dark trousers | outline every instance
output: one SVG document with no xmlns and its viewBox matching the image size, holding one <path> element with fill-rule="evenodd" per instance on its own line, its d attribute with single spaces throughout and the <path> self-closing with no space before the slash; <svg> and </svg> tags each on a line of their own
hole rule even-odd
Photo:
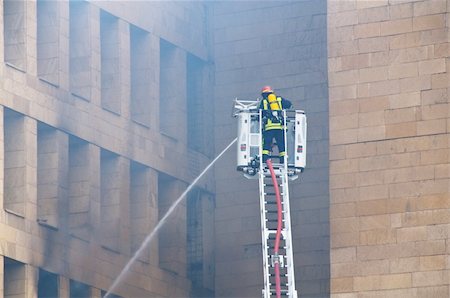
<svg viewBox="0 0 450 298">
<path fill-rule="evenodd" d="M 270 152 L 272 148 L 273 140 L 275 139 L 278 148 L 280 159 L 280 163 L 284 163 L 285 150 L 284 135 L 284 130 L 282 129 L 274 129 L 270 130 L 267 130 L 263 132 L 263 162 L 267 162 L 266 161 Z"/>
</svg>

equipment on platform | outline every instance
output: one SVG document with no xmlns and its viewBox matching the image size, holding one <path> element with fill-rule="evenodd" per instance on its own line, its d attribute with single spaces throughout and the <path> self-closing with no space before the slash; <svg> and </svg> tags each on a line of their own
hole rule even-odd
<svg viewBox="0 0 450 298">
<path fill-rule="evenodd" d="M 238 117 L 238 134 L 237 169 L 243 172 L 247 178 L 258 178 L 254 175 L 259 171 L 259 166 L 262 154 L 261 150 L 262 146 L 262 120 L 262 112 L 259 108 L 259 100 L 243 100 L 235 99 L 233 112 L 233 116 Z M 303 110 L 282 110 L 284 122 L 287 166 L 290 180 L 296 179 L 299 173 L 303 171 L 306 165 L 306 138 L 307 128 L 306 117 Z"/>
<path fill-rule="evenodd" d="M 302 110 L 283 110 L 283 128 L 285 132 L 286 155 L 284 164 L 273 163 L 271 158 L 266 163 L 262 163 L 262 112 L 259 108 L 259 101 L 241 100 L 235 99 L 233 111 L 233 116 L 238 118 L 237 170 L 243 172 L 245 177 L 252 179 L 259 178 L 263 264 L 264 286 L 262 293 L 262 298 L 283 297 L 297 298 L 297 292 L 295 286 L 292 240 L 290 218 L 288 181 L 297 179 L 299 174 L 304 171 L 306 164 L 306 137 L 307 129 L 306 116 Z M 279 158 L 272 154 L 273 159 Z"/>
</svg>

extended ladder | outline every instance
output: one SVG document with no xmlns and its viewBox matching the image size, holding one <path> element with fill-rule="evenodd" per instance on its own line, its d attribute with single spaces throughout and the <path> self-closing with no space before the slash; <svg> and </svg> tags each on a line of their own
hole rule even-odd
<svg viewBox="0 0 450 298">
<path fill-rule="evenodd" d="M 236 100 L 233 109 L 233 116 L 238 117 L 237 169 L 242 172 L 247 179 L 259 179 L 263 264 L 264 286 L 262 293 L 263 298 L 277 297 L 277 291 L 281 297 L 297 298 L 295 283 L 289 201 L 289 189 L 288 180 L 295 180 L 304 169 L 306 165 L 306 132 L 307 126 L 305 113 L 300 110 L 283 110 L 284 130 L 284 141 L 286 149 L 285 164 L 272 164 L 270 160 L 267 164 L 261 161 L 262 153 L 262 112 L 259 108 L 259 101 Z M 278 188 L 279 201 L 278 202 L 276 188 Z"/>
<path fill-rule="evenodd" d="M 265 164 L 261 164 L 259 175 L 260 201 L 261 213 L 262 242 L 264 285 L 263 294 L 263 298 L 276 297 L 276 279 L 277 273 L 275 270 L 276 263 L 279 262 L 279 284 L 281 297 L 292 297 L 297 298 L 297 292 L 295 288 L 295 282 L 293 258 L 291 229 L 289 205 L 289 197 L 288 174 L 286 167 L 279 164 L 273 165 L 273 172 L 275 176 L 273 179 L 269 169 Z M 275 186 L 273 181 L 274 179 L 279 189 L 281 204 L 281 218 L 278 217 L 278 212 Z M 278 253 L 275 248 L 278 221 L 281 219 L 281 232 Z"/>
</svg>

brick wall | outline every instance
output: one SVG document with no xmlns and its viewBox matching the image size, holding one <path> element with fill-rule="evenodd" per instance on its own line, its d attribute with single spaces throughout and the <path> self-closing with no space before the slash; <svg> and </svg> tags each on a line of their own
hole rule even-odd
<svg viewBox="0 0 450 298">
<path fill-rule="evenodd" d="M 333 297 L 449 297 L 448 265 L 450 214 L 449 114 L 448 95 L 449 80 L 448 71 L 448 29 L 447 22 L 449 7 L 447 1 L 328 1 L 328 62 L 330 117 L 330 201 L 331 251 L 331 291 Z"/>
</svg>

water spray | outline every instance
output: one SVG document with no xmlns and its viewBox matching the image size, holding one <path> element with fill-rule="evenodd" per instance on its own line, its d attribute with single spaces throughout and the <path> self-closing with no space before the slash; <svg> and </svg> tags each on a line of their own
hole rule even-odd
<svg viewBox="0 0 450 298">
<path fill-rule="evenodd" d="M 161 227 L 167 219 L 173 212 L 180 202 L 184 199 L 187 194 L 196 184 L 203 176 L 215 163 L 219 158 L 237 141 L 237 137 L 211 162 L 197 177 L 187 188 L 172 205 L 165 214 L 155 227 L 151 233 L 146 237 L 139 248 L 121 271 L 108 290 L 105 295 L 104 298 L 110 297 L 112 292 L 115 290 L 125 276 L 129 271 L 133 263 L 139 258 L 142 253 L 149 245 L 151 241 L 158 232 Z"/>
</svg>

